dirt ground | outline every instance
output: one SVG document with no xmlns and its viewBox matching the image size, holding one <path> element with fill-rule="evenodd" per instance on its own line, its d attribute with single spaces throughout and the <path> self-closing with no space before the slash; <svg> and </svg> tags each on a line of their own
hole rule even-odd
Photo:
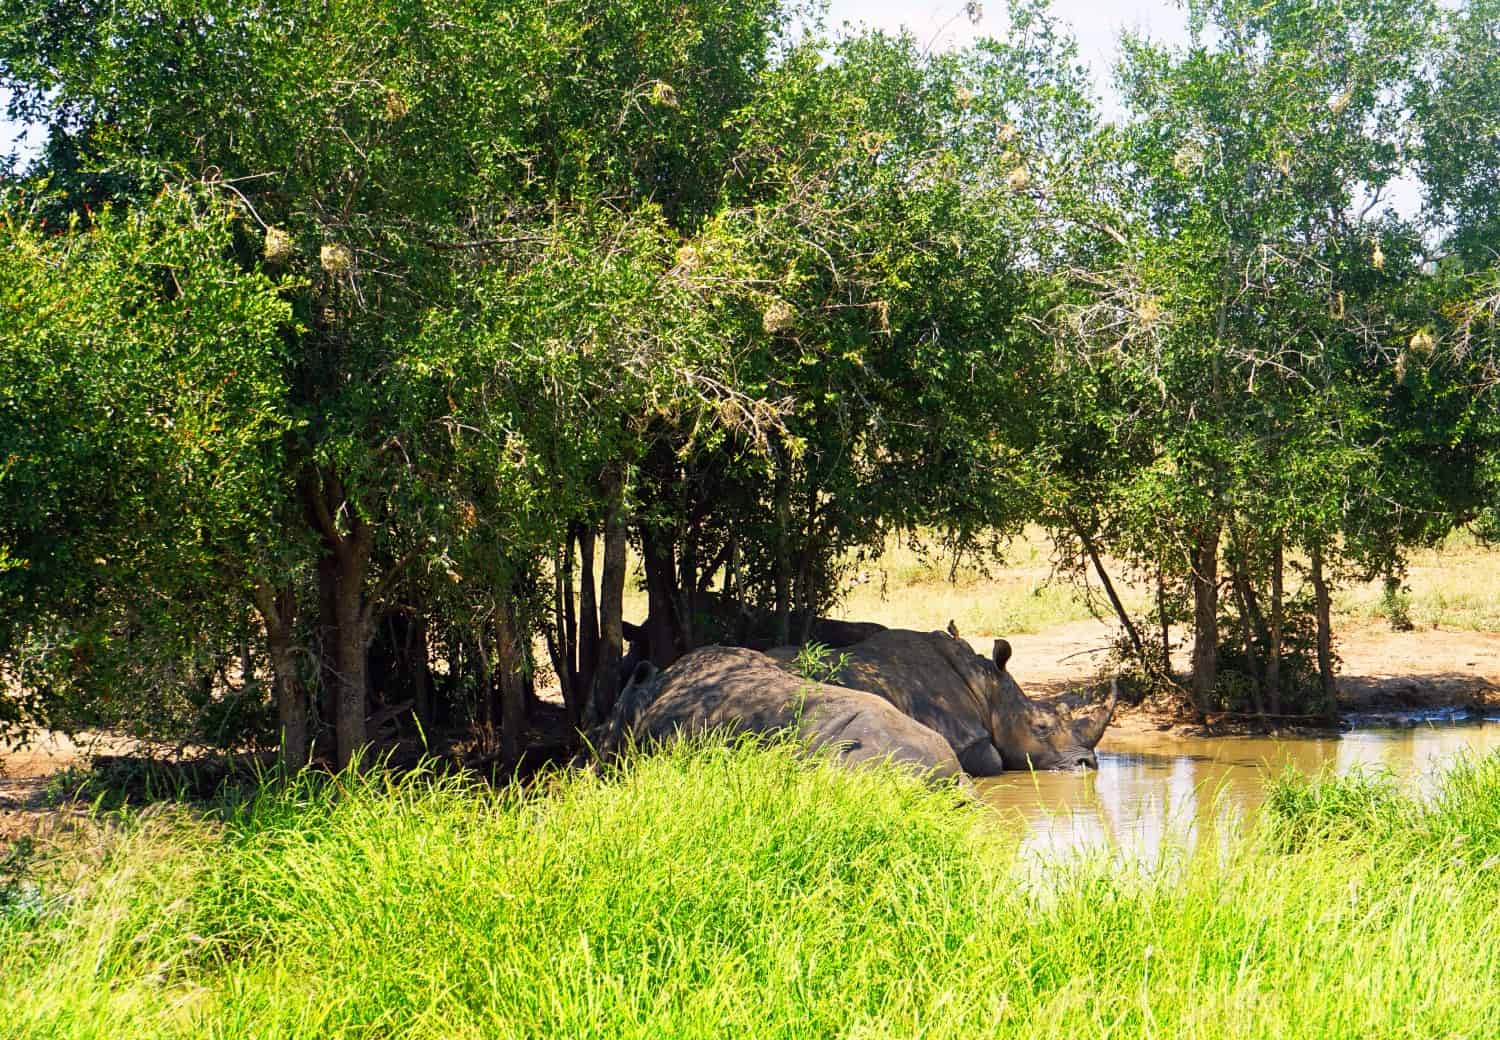
<svg viewBox="0 0 1500 1040">
<path fill-rule="evenodd" d="M 1346 716 L 1381 715 L 1448 709 L 1477 713 L 1500 711 L 1500 633 L 1429 628 L 1398 633 L 1384 623 L 1344 624 L 1336 648 L 1340 661 L 1337 683 L 1340 712 Z M 1040 633 L 1008 637 L 1014 651 L 1008 668 L 1025 690 L 1034 695 L 1060 697 L 1082 685 L 1100 682 L 1106 672 L 1113 630 L 1108 624 L 1093 619 L 1065 624 Z M 1150 712 L 1124 710 L 1117 715 L 1116 728 L 1161 730 L 1164 720 Z M 1186 647 L 1174 651 L 1174 667 L 1184 675 L 1190 666 Z M 989 653 L 990 639 L 969 638 L 979 653 Z"/>
<path fill-rule="evenodd" d="M 1436 628 L 1396 633 L 1382 623 L 1343 627 L 1338 645 L 1340 708 L 1346 714 L 1413 711 L 1453 708 L 1474 712 L 1500 710 L 1500 634 Z M 75 740 L 59 734 L 40 734 L 27 749 L 0 752 L 0 855 L 20 837 L 44 837 L 53 828 L 70 826 L 69 816 L 49 807 L 48 783 L 60 773 L 99 754 L 122 755 L 140 750 L 133 741 L 101 734 L 82 735 Z M 1088 620 L 1063 624 L 1043 632 L 1008 637 L 1013 649 L 1009 670 L 1030 694 L 1059 698 L 1098 682 L 1104 674 L 1113 630 L 1103 622 Z M 1124 711 L 1117 716 L 1116 727 L 1122 730 L 1161 730 L 1166 723 L 1148 712 Z M 977 652 L 988 655 L 992 640 L 982 636 L 968 636 Z M 1188 665 L 1185 650 L 1174 659 L 1182 671 Z"/>
<path fill-rule="evenodd" d="M 101 734 L 79 735 L 76 740 L 59 733 L 38 733 L 31 744 L 20 750 L 0 749 L 0 860 L 10 847 L 23 838 L 44 839 L 71 826 L 77 813 L 62 812 L 54 807 L 47 796 L 49 781 L 69 768 L 80 765 L 96 754 L 128 752 L 137 748 L 136 742 Z"/>
<path fill-rule="evenodd" d="M 1500 705 L 1500 633 L 1431 629 L 1397 632 L 1380 623 L 1342 628 L 1336 650 L 1342 662 L 1338 680 L 1340 708 L 1347 712 Z M 1066 624 L 1041 633 L 1008 637 L 1014 650 L 1009 669 L 1025 689 L 1051 694 L 1098 676 L 1106 665 L 1113 630 L 1101 621 L 1089 620 Z M 1185 648 L 1174 653 L 1174 665 L 1184 673 L 1189 664 Z M 977 651 L 988 654 L 988 639 L 970 638 Z"/>
</svg>

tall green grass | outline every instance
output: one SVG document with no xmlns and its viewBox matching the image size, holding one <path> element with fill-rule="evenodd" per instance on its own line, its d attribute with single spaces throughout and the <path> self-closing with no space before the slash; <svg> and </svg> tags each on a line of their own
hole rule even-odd
<svg viewBox="0 0 1500 1040">
<path fill-rule="evenodd" d="M 988 809 L 894 771 L 846 771 L 780 746 L 695 747 L 633 759 L 612 776 L 563 775 L 533 794 L 486 791 L 449 778 L 346 779 L 272 789 L 211 825 L 183 811 L 134 821 L 90 876 L 0 918 L 0 1034 L 9 1037 L 1007 1037 L 1496 1037 L 1500 1028 L 1500 758 L 1461 765 L 1433 802 L 1417 802 L 1371 779 L 1278 782 L 1260 825 L 1224 853 L 1216 844 L 1160 876 L 1118 870 L 1102 859 L 1061 867 L 1041 886 L 1017 883 L 1016 837 Z"/>
</svg>

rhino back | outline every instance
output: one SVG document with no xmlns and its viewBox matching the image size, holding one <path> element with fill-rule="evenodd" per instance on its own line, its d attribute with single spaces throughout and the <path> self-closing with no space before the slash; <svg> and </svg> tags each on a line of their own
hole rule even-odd
<svg viewBox="0 0 1500 1040">
<path fill-rule="evenodd" d="M 888 759 L 924 770 L 941 779 L 961 775 L 961 770 L 949 742 L 937 732 L 908 717 L 880 697 L 867 693 L 803 680 L 782 670 L 771 658 L 751 650 L 715 646 L 703 648 L 684 657 L 664 674 L 661 688 L 637 716 L 631 728 L 638 739 L 661 742 L 677 735 L 719 730 L 760 734 L 793 729 L 815 746 L 838 744 L 840 757 L 849 764 Z"/>
<path fill-rule="evenodd" d="M 785 682 L 785 675 L 771 676 L 758 658 L 764 657 L 754 651 L 712 645 L 685 656 L 665 672 L 662 686 L 651 703 L 641 711 L 632 728 L 640 738 L 664 739 L 679 731 L 696 732 L 724 727 L 765 733 L 791 726 L 796 720 L 795 686 Z"/>
<path fill-rule="evenodd" d="M 988 724 L 989 708 L 982 696 L 982 662 L 970 649 L 943 633 L 924 633 L 887 629 L 848 649 L 848 661 L 839 678 L 844 686 L 876 694 L 913 719 L 941 734 L 957 752 L 993 738 Z"/>
</svg>

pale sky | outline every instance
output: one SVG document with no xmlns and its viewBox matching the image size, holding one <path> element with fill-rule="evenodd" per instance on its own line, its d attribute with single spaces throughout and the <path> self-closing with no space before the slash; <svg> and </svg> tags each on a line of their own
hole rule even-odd
<svg viewBox="0 0 1500 1040">
<path fill-rule="evenodd" d="M 1080 58 L 1094 70 L 1096 93 L 1105 100 L 1105 111 L 1113 110 L 1112 63 L 1121 31 L 1132 30 L 1169 43 L 1186 43 L 1186 12 L 1173 0 L 1116 0 L 1102 3 L 1089 0 L 1052 0 L 1051 12 L 1069 26 L 1078 42 Z M 933 43 L 935 49 L 961 45 L 984 35 L 1002 37 L 1006 29 L 1006 0 L 980 0 L 981 17 L 977 25 L 971 23 L 960 0 L 830 0 L 830 25 L 850 22 L 893 31 L 908 27 L 919 41 Z"/>
<path fill-rule="evenodd" d="M 1093 69 L 1096 95 L 1102 100 L 1101 112 L 1106 118 L 1120 114 L 1111 77 L 1120 34 L 1130 30 L 1170 44 L 1188 43 L 1186 10 L 1174 0 L 1116 0 L 1110 3 L 1087 0 L 1052 0 L 1051 12 L 1070 27 L 1078 43 L 1080 59 Z M 855 22 L 894 32 L 906 27 L 923 43 L 931 42 L 934 49 L 959 46 L 985 35 L 1003 37 L 1006 29 L 1006 0 L 981 0 L 981 18 L 972 25 L 961 0 L 830 0 L 830 26 Z M 1407 217 L 1420 209 L 1420 185 L 1409 176 L 1391 183 L 1383 209 L 1388 207 Z"/>
<path fill-rule="evenodd" d="M 21 128 L 3 117 L 3 110 L 0 110 L 0 156 L 8 155 L 19 145 L 27 156 L 34 153 L 40 142 L 35 140 L 20 141 L 21 133 Z M 0 90 L 0 103 L 6 99 L 6 92 Z"/>
</svg>

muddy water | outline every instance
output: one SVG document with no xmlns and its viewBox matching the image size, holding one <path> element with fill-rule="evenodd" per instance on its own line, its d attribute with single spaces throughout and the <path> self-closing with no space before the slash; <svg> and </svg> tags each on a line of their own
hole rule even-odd
<svg viewBox="0 0 1500 1040">
<path fill-rule="evenodd" d="M 1500 718 L 1470 719 L 1440 715 L 1403 719 L 1399 725 L 1366 723 L 1339 736 L 1187 738 L 1152 734 L 1108 734 L 1097 750 L 1098 773 L 1011 774 L 978 782 L 983 798 L 1025 831 L 1022 856 L 1040 862 L 1097 853 L 1153 865 L 1174 851 L 1193 846 L 1205 823 L 1242 821 L 1263 800 L 1266 778 L 1290 767 L 1308 775 L 1326 769 L 1342 773 L 1357 769 L 1385 769 L 1417 791 L 1427 790 L 1456 755 L 1500 750 Z"/>
</svg>

